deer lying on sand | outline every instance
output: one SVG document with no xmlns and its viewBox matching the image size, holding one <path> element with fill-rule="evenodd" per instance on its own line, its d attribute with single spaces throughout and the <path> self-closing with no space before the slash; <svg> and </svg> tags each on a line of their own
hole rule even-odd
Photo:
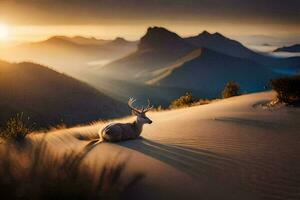
<svg viewBox="0 0 300 200">
<path fill-rule="evenodd" d="M 108 125 L 103 129 L 101 130 L 100 135 L 103 141 L 114 142 L 116 142 L 124 140 L 135 139 L 139 137 L 142 131 L 144 123 L 145 124 L 150 124 L 153 122 L 146 116 L 146 112 L 147 112 L 153 108 L 153 106 L 150 106 L 150 102 L 148 99 L 148 104 L 146 108 L 138 109 L 133 106 L 133 103 L 136 101 L 132 98 L 130 98 L 128 102 L 128 105 L 131 109 L 133 114 L 137 117 L 135 121 L 131 123 L 113 123 Z"/>
<path fill-rule="evenodd" d="M 90 147 L 102 142 L 102 141 L 113 142 L 117 142 L 125 140 L 134 139 L 138 138 L 140 135 L 142 131 L 144 123 L 145 124 L 150 124 L 153 122 L 146 116 L 146 112 L 147 112 L 153 108 L 153 106 L 150 106 L 150 102 L 148 99 L 148 104 L 146 108 L 139 109 L 134 107 L 133 104 L 136 101 L 132 98 L 130 98 L 128 102 L 128 105 L 131 109 L 133 114 L 137 117 L 135 121 L 131 123 L 113 123 L 108 125 L 100 131 L 99 130 L 99 135 L 100 139 L 94 140 L 89 143 L 86 147 Z"/>
</svg>

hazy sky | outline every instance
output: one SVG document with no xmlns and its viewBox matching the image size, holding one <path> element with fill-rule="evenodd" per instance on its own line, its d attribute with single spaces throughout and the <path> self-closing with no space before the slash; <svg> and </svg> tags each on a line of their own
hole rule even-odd
<svg viewBox="0 0 300 200">
<path fill-rule="evenodd" d="M 0 0 L 0 23 L 5 23 L 11 28 L 11 36 L 15 39 L 28 39 L 55 34 L 76 35 L 76 34 L 89 35 L 93 35 L 101 37 L 110 38 L 120 35 L 132 39 L 138 39 L 144 32 L 146 27 L 154 25 L 166 26 L 183 35 L 195 34 L 205 29 L 212 31 L 218 31 L 230 35 L 275 35 L 295 36 L 300 35 L 300 0 Z"/>
</svg>

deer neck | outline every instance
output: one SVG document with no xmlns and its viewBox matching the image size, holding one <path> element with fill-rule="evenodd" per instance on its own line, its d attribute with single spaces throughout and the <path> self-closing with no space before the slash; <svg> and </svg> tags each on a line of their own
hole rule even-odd
<svg viewBox="0 0 300 200">
<path fill-rule="evenodd" d="M 140 135 L 143 129 L 143 127 L 144 123 L 138 120 L 138 118 L 133 122 L 134 124 L 134 125 L 137 135 Z"/>
</svg>

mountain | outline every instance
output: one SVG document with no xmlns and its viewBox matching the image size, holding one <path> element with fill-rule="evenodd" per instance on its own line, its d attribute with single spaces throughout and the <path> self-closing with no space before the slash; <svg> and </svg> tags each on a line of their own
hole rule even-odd
<svg viewBox="0 0 300 200">
<path fill-rule="evenodd" d="M 140 42 L 138 46 L 138 50 L 142 51 L 145 50 L 166 50 L 177 49 L 190 50 L 194 48 L 186 42 L 179 36 L 175 33 L 168 30 L 162 27 L 152 27 L 148 28 L 147 32 L 140 40 Z"/>
<path fill-rule="evenodd" d="M 116 46 L 121 45 L 119 46 L 124 45 L 134 45 L 132 44 L 136 45 L 136 42 L 132 42 L 128 41 L 121 37 L 117 37 L 117 38 L 111 41 L 106 42 L 111 45 L 118 45 Z"/>
<path fill-rule="evenodd" d="M 125 57 L 108 64 L 104 66 L 99 69 L 99 74 L 106 75 L 122 80 L 127 80 L 135 82 L 143 82 L 149 78 L 147 77 L 151 71 L 159 69 L 165 66 L 173 63 L 177 60 L 191 52 L 199 48 L 188 43 L 183 39 L 175 33 L 171 32 L 164 28 L 158 27 L 150 27 L 140 41 L 137 50 L 131 54 Z"/>
<path fill-rule="evenodd" d="M 275 49 L 274 52 L 294 52 L 292 53 L 296 52 L 300 52 L 300 44 L 296 44 L 291 46 L 285 47 L 283 47 Z"/>
<path fill-rule="evenodd" d="M 105 44 L 111 40 L 108 40 L 98 39 L 94 37 L 90 37 L 76 36 L 72 37 L 60 36 L 55 36 L 57 37 L 61 37 L 65 39 L 66 40 L 70 40 L 72 42 L 83 45 L 100 45 Z"/>
<path fill-rule="evenodd" d="M 196 94 L 207 97 L 218 97 L 221 93 L 226 83 L 232 80 L 239 83 L 243 92 L 252 92 L 264 90 L 270 79 L 277 76 L 271 69 L 253 61 L 223 54 L 206 48 L 202 48 L 201 54 L 194 58 L 175 67 L 171 66 L 163 71 L 161 71 L 161 75 L 153 80 L 147 82 L 153 85 L 168 87 L 185 87 L 187 91 L 191 90 L 198 91 Z"/>
<path fill-rule="evenodd" d="M 163 86 L 158 87 L 155 85 L 134 82 L 130 81 L 122 80 L 115 79 L 111 77 L 100 76 L 96 74 L 90 74 L 83 80 L 94 86 L 100 91 L 122 102 L 127 102 L 129 97 L 133 97 L 137 99 L 137 104 L 140 103 L 140 107 L 147 103 L 147 100 L 150 99 L 152 104 L 156 106 L 160 105 L 164 107 L 168 107 L 173 100 L 186 93 L 186 89 L 178 87 L 161 87 Z"/>
<path fill-rule="evenodd" d="M 124 56 L 129 53 L 135 50 L 136 46 L 136 42 L 129 42 L 122 38 L 117 38 L 114 40 L 100 40 L 93 38 L 89 38 L 79 37 L 79 36 L 71 38 L 64 36 L 55 36 L 43 41 L 20 45 L 19 47 L 28 50 L 41 50 L 43 51 L 48 49 L 50 52 L 50 48 L 55 51 L 50 53 L 63 53 L 67 55 L 74 53 L 79 53 L 85 55 L 89 55 L 91 59 L 98 59 L 102 58 L 107 59 L 113 59 Z"/>
<path fill-rule="evenodd" d="M 206 48 L 228 55 L 241 58 L 245 58 L 256 62 L 265 65 L 272 67 L 280 68 L 284 70 L 292 68 L 293 70 L 296 66 L 300 66 L 300 57 L 290 57 L 293 59 L 287 58 L 275 57 L 270 55 L 257 52 L 251 50 L 246 47 L 239 42 L 228 38 L 217 32 L 212 34 L 206 31 L 205 31 L 196 36 L 185 38 L 189 43 L 198 47 L 202 47 Z"/>
<path fill-rule="evenodd" d="M 123 58 L 104 66 L 99 70 L 99 74 L 106 78 L 116 79 L 123 83 L 118 86 L 113 86 L 117 88 L 123 88 L 127 91 L 134 92 L 138 95 L 142 93 L 152 97 L 155 92 L 162 100 L 166 95 L 165 99 L 169 99 L 167 91 L 159 93 L 155 90 L 165 91 L 166 89 L 179 92 L 171 92 L 172 97 L 182 95 L 184 91 L 192 91 L 196 96 L 205 97 L 218 97 L 227 82 L 232 80 L 238 82 L 241 86 L 243 92 L 252 92 L 265 90 L 267 84 L 271 78 L 278 76 L 269 66 L 262 64 L 246 57 L 249 55 L 257 55 L 239 43 L 226 38 L 219 33 L 211 34 L 205 32 L 196 38 L 205 41 L 205 46 L 212 46 L 213 48 L 200 47 L 189 39 L 184 39 L 172 32 L 164 28 L 158 27 L 150 27 L 140 41 L 137 51 Z M 224 44 L 224 49 L 232 49 L 231 52 L 234 56 L 214 50 L 222 46 L 216 43 Z M 138 84 L 140 89 L 144 83 L 145 90 L 125 89 L 130 87 L 135 88 Z M 242 56 L 243 51 L 238 50 L 242 47 L 245 56 L 241 57 L 234 55 L 237 53 Z M 150 85 L 152 90 L 147 90 Z M 207 41 L 203 39 L 207 37 Z"/>
<path fill-rule="evenodd" d="M 89 68 L 102 65 L 125 56 L 136 50 L 137 46 L 136 42 L 131 42 L 121 38 L 118 38 L 114 40 L 101 40 L 93 38 L 87 38 L 79 36 L 75 37 L 55 36 L 43 41 L 23 44 L 14 47 L 8 48 L 0 52 L 0 58 L 13 62 L 17 62 L 28 61 L 38 63 L 49 66 L 54 67 L 57 71 L 66 73 L 78 78 L 80 77 L 80 73 L 87 70 Z"/>
<path fill-rule="evenodd" d="M 31 116 L 30 122 L 36 122 L 38 127 L 45 127 L 61 123 L 68 125 L 73 125 L 81 123 L 85 123 L 101 119 L 107 119 L 121 116 L 127 113 L 127 107 L 94 89 L 86 84 L 75 79 L 40 65 L 26 62 L 20 63 L 14 63 L 0 62 L 0 105 L 1 109 L 0 120 L 1 124 L 16 113 L 24 113 L 25 116 Z"/>
<path fill-rule="evenodd" d="M 266 64 L 270 63 L 274 58 L 273 58 L 269 56 L 260 54 L 253 51 L 249 49 L 243 45 L 239 42 L 228 38 L 217 32 L 212 34 L 206 31 L 203 31 L 203 32 L 196 36 L 185 38 L 186 41 L 195 46 L 200 47 L 208 48 L 212 50 L 226 54 L 231 56 L 249 59 L 259 63 Z"/>
</svg>

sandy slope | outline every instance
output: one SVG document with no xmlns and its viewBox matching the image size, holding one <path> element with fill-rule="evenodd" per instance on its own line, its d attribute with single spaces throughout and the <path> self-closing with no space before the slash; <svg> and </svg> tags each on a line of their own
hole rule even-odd
<svg viewBox="0 0 300 200">
<path fill-rule="evenodd" d="M 148 113 L 154 123 L 145 127 L 142 139 L 115 144 L 101 143 L 92 150 L 88 156 L 90 163 L 96 165 L 107 159 L 128 160 L 127 173 L 143 172 L 146 176 L 141 185 L 136 187 L 136 194 L 139 198 L 150 199 L 157 197 L 164 199 L 174 197 L 178 199 L 300 199 L 300 108 L 293 108 L 263 109 L 259 104 L 273 98 L 274 93 L 268 92 L 241 96 L 216 102 L 212 104 L 177 110 L 154 113 Z M 50 143 L 62 146 L 67 144 L 67 148 L 81 149 L 89 142 L 85 139 L 97 137 L 97 131 L 106 124 L 99 123 L 88 127 L 82 127 L 65 130 L 59 130 L 48 135 Z"/>
</svg>

